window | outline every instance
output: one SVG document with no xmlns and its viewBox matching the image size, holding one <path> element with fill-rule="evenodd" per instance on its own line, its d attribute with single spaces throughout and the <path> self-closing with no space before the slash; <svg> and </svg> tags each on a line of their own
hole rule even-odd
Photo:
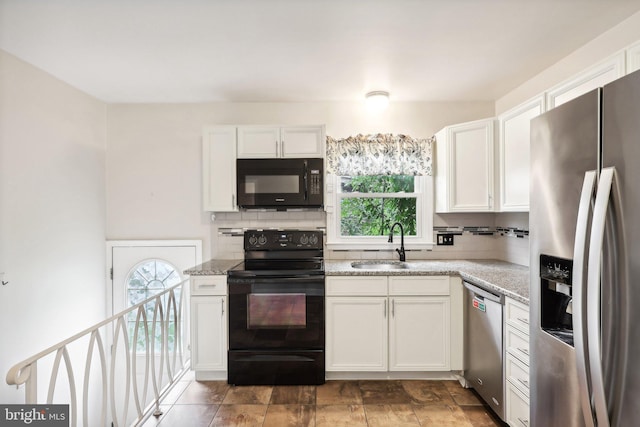
<svg viewBox="0 0 640 427">
<path fill-rule="evenodd" d="M 387 239 L 392 225 L 396 222 L 402 223 L 405 235 L 405 246 L 428 247 L 432 244 L 432 178 L 428 176 L 396 175 L 367 175 L 363 176 L 333 176 L 328 179 L 335 196 L 327 203 L 333 206 L 328 215 L 328 244 L 351 249 L 380 247 L 388 243 Z"/>
<path fill-rule="evenodd" d="M 134 306 L 151 297 L 180 282 L 181 278 L 176 268 L 163 260 L 154 259 L 142 262 L 131 272 L 127 279 L 127 297 L 128 307 Z M 174 350 L 176 336 L 175 325 L 172 312 L 167 326 L 168 330 L 168 347 L 170 352 Z M 134 309 L 128 316 L 128 328 L 131 350 L 135 349 L 133 343 L 137 313 Z M 135 351 L 140 352 L 145 352 L 145 324 L 141 321 L 139 325 L 138 336 Z M 155 304 L 153 301 L 145 305 L 147 319 L 146 326 L 151 335 L 153 328 L 153 320 Z M 156 354 L 160 351 L 161 338 L 160 319 L 158 319 L 155 333 L 155 337 L 150 337 L 155 343 Z M 168 304 L 168 295 L 163 295 L 163 304 L 165 308 L 164 316 L 167 317 Z M 176 299 L 176 309 L 179 309 L 181 296 L 178 288 L 175 293 Z"/>
<path fill-rule="evenodd" d="M 387 241 L 389 229 L 395 222 L 400 222 L 405 232 L 405 247 L 410 248 L 432 248 L 433 206 L 432 149 L 435 139 L 417 139 L 401 134 L 354 135 L 344 139 L 334 139 L 327 136 L 326 170 L 327 174 L 327 195 L 325 199 L 327 214 L 327 245 L 329 249 L 386 249 L 392 247 Z"/>
</svg>

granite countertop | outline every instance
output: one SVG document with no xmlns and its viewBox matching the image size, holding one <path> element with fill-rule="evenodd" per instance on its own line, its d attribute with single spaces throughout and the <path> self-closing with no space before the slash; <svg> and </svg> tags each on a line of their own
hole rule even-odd
<svg viewBox="0 0 640 427">
<path fill-rule="evenodd" d="M 244 261 L 242 259 L 230 260 L 216 259 L 212 259 L 201 264 L 188 269 L 183 272 L 184 274 L 196 276 L 209 275 L 226 275 L 228 270 Z"/>
<path fill-rule="evenodd" d="M 364 260 L 325 260 L 325 272 L 326 276 L 337 275 L 456 275 L 473 284 L 498 292 L 528 305 L 529 301 L 529 269 L 523 266 L 498 260 L 414 260 L 406 261 L 410 268 L 390 270 L 356 269 L 351 266 L 351 262 Z M 213 259 L 186 270 L 184 274 L 196 276 L 209 275 L 224 275 L 230 269 L 244 260 L 229 260 Z"/>
<path fill-rule="evenodd" d="M 528 305 L 529 301 L 529 268 L 516 264 L 495 260 L 414 260 L 406 261 L 410 268 L 404 269 L 381 270 L 367 269 L 356 269 L 351 266 L 351 262 L 360 260 L 325 260 L 325 272 L 326 276 L 335 275 L 458 275 L 464 280 L 484 288 L 498 292 Z"/>
</svg>

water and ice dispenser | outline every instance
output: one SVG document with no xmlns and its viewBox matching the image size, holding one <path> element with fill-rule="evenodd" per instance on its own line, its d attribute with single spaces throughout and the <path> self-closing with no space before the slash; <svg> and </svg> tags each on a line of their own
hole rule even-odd
<svg viewBox="0 0 640 427">
<path fill-rule="evenodd" d="M 541 314 L 541 324 L 542 330 L 557 338 L 567 344 L 573 346 L 572 298 L 572 270 L 573 264 L 572 260 L 541 254 L 540 258 Z"/>
</svg>

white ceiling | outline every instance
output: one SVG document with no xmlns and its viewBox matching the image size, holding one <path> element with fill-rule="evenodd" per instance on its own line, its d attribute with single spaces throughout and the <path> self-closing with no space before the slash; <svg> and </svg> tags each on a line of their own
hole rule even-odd
<svg viewBox="0 0 640 427">
<path fill-rule="evenodd" d="M 361 99 L 366 91 L 389 90 L 393 101 L 428 101 L 495 100 L 639 10 L 639 0 L 207 0 L 0 0 L 0 48 L 106 102 L 207 102 L 211 101 L 266 102 L 352 101 Z"/>
</svg>

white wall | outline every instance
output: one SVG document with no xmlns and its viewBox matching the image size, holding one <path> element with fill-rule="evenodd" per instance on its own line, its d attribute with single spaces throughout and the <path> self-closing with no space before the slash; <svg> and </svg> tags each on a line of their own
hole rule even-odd
<svg viewBox="0 0 640 427">
<path fill-rule="evenodd" d="M 107 186 L 107 239 L 187 238 L 203 240 L 203 260 L 222 255 L 217 249 L 218 238 L 209 214 L 202 211 L 201 190 L 201 134 L 203 125 L 224 124 L 325 124 L 327 135 L 341 137 L 363 133 L 400 133 L 418 137 L 429 137 L 446 125 L 493 116 L 494 104 L 489 102 L 449 103 L 392 103 L 385 113 L 374 115 L 368 114 L 362 103 L 238 103 L 109 105 L 108 111 Z"/>
<path fill-rule="evenodd" d="M 627 19 L 572 53 L 555 64 L 522 84 L 496 101 L 495 106 L 496 114 L 499 114 L 523 102 L 568 79 L 627 47 L 640 39 L 640 12 L 631 16 Z"/>
<path fill-rule="evenodd" d="M 3 377 L 12 365 L 94 323 L 105 318 L 105 149 L 106 145 L 105 104 L 76 90 L 45 73 L 0 50 L 0 270 L 8 284 L 0 289 L 0 403 L 22 403 L 25 390 L 7 386 Z"/>
</svg>

